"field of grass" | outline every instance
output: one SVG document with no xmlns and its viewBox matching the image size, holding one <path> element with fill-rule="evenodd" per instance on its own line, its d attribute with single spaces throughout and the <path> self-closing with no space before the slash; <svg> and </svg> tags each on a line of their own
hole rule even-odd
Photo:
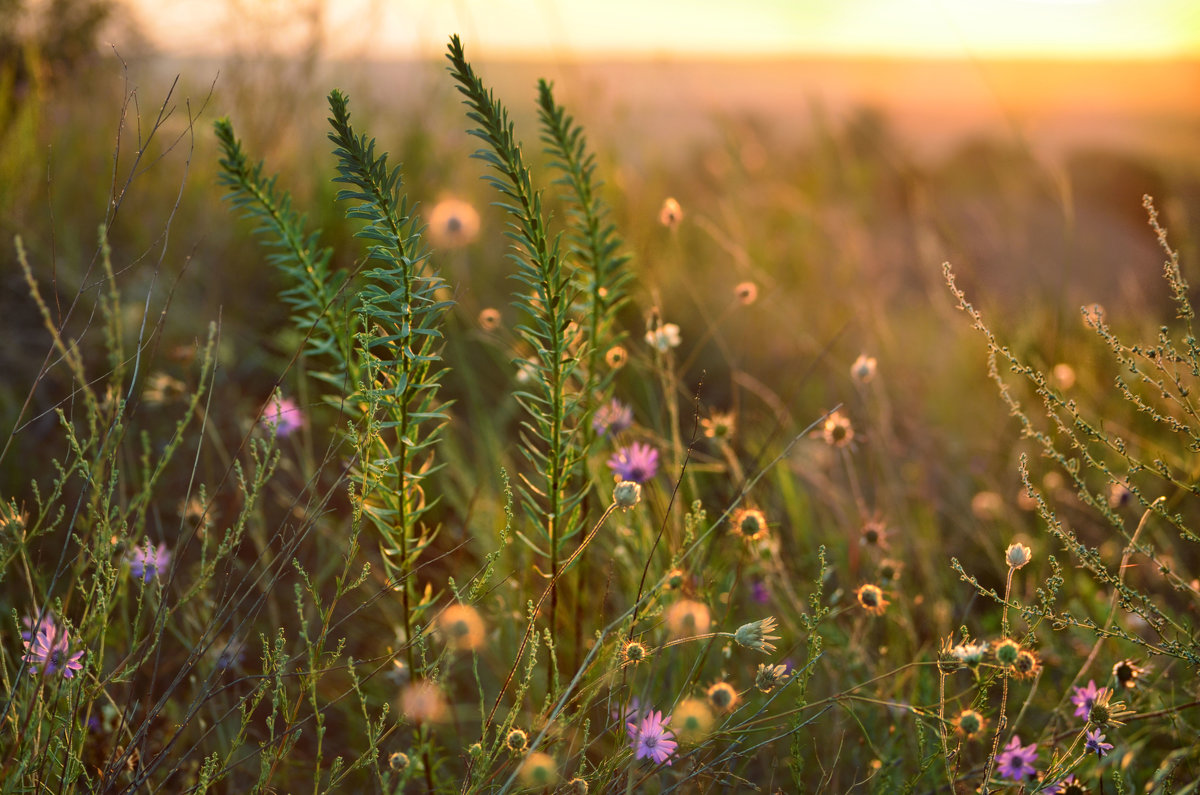
<svg viewBox="0 0 1200 795">
<path fill-rule="evenodd" d="M 1 744 L 0 792 L 1196 792 L 1200 784 L 1200 534 L 1199 346 L 1192 329 L 1200 166 L 1194 115 L 1180 114 L 1119 147 L 1057 143 L 1052 153 L 1002 127 L 914 145 L 911 117 L 863 109 L 726 107 L 646 122 L 610 84 L 590 103 L 597 77 L 567 70 L 539 89 L 522 68 L 472 67 L 468 41 L 443 67 L 380 79 L 289 64 L 234 63 L 219 77 L 196 65 L 110 62 L 67 84 L 0 82 L 0 224 L 4 345 L 0 347 Z"/>
</svg>

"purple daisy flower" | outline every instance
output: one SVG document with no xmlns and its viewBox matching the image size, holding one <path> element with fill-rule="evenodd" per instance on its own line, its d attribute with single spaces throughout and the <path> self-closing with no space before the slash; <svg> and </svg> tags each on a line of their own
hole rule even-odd
<svg viewBox="0 0 1200 795">
<path fill-rule="evenodd" d="M 69 640 L 65 633 L 61 631 L 51 617 L 47 615 L 38 621 L 26 620 L 26 624 L 31 628 L 31 638 L 24 640 L 24 661 L 30 664 L 31 671 L 36 674 L 39 665 L 44 666 L 44 674 L 48 676 L 61 670 L 64 678 L 74 678 L 74 672 L 82 669 L 81 661 L 83 650 L 70 654 Z"/>
<path fill-rule="evenodd" d="M 1085 751 L 1096 753 L 1098 757 L 1102 758 L 1115 747 L 1113 744 L 1105 742 L 1105 735 L 1097 728 L 1086 733 Z"/>
<path fill-rule="evenodd" d="M 614 398 L 610 402 L 599 407 L 593 416 L 592 425 L 594 431 L 598 436 L 614 435 L 630 428 L 633 423 L 633 409 Z"/>
<path fill-rule="evenodd" d="M 659 455 L 657 450 L 646 444 L 635 442 L 630 445 L 622 448 L 608 460 L 607 465 L 612 470 L 619 480 L 643 483 L 653 478 L 657 472 Z"/>
<path fill-rule="evenodd" d="M 291 398 L 272 397 L 263 412 L 262 422 L 269 427 L 273 428 L 276 436 L 280 438 L 286 437 L 303 426 L 305 422 L 305 418 L 297 403 Z"/>
<path fill-rule="evenodd" d="M 166 570 L 170 562 L 171 554 L 164 543 L 160 543 L 156 546 L 151 546 L 148 539 L 143 546 L 134 548 L 130 554 L 129 562 L 131 574 L 147 583 Z"/>
<path fill-rule="evenodd" d="M 1062 780 L 1052 785 L 1041 790 L 1044 795 L 1066 795 L 1066 793 L 1071 792 L 1072 785 L 1080 786 L 1072 773 Z"/>
<path fill-rule="evenodd" d="M 1074 687 L 1074 693 L 1071 697 L 1071 701 L 1076 707 L 1074 714 L 1077 717 L 1087 719 L 1090 713 L 1092 707 L 1103 692 L 1104 688 L 1098 688 L 1093 680 L 1089 680 L 1087 687 Z"/>
<path fill-rule="evenodd" d="M 627 728 L 636 759 L 650 758 L 656 764 L 672 764 L 669 758 L 676 750 L 677 746 L 673 733 L 666 728 L 669 718 L 664 719 L 660 711 L 652 711 L 638 724 L 628 723 Z"/>
<path fill-rule="evenodd" d="M 1002 777 L 1018 781 L 1037 772 L 1032 764 L 1037 758 L 1036 744 L 1022 746 L 1019 735 L 1014 735 L 1003 751 L 996 758 L 998 772 Z"/>
</svg>

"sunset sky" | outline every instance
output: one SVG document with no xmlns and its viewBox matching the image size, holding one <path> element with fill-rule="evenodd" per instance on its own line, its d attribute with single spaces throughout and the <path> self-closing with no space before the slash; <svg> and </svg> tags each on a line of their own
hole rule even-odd
<svg viewBox="0 0 1200 795">
<path fill-rule="evenodd" d="M 573 58 L 618 57 L 897 56 L 967 58 L 1200 58 L 1200 0 L 740 0 L 337 0 L 130 0 L 150 38 L 165 49 L 194 54 L 218 54 L 230 39 L 219 31 L 232 29 L 238 41 L 267 29 L 276 48 L 283 49 L 317 18 L 324 32 L 323 51 L 332 55 L 396 58 L 429 57 L 442 52 L 449 33 L 461 33 L 479 57 Z"/>
</svg>

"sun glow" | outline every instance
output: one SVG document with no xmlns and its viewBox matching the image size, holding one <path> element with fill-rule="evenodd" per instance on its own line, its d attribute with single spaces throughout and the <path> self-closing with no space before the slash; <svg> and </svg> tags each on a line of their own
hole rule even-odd
<svg viewBox="0 0 1200 795">
<path fill-rule="evenodd" d="M 247 0 L 219 3 L 178 0 L 130 0 L 152 40 L 166 49 L 192 53 L 219 53 L 245 33 L 268 31 L 282 51 L 293 45 L 291 31 L 319 25 L 326 50 L 332 55 L 407 58 L 439 54 L 450 32 L 462 33 L 483 56 L 528 58 L 864 56 L 938 58 L 1200 58 L 1200 4 L 1193 0 L 772 0 L 731 3 L 726 0 L 610 0 L 600 3 L 589 0 L 337 0 Z"/>
</svg>

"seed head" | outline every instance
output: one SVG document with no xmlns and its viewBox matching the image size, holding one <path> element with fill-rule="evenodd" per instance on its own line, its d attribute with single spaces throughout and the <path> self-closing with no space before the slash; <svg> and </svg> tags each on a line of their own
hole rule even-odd
<svg viewBox="0 0 1200 795">
<path fill-rule="evenodd" d="M 707 701 L 715 711 L 719 713 L 731 712 L 738 704 L 740 697 L 735 688 L 726 681 L 718 681 L 711 685 L 706 692 Z"/>
<path fill-rule="evenodd" d="M 670 719 L 670 725 L 677 740 L 684 743 L 693 744 L 703 741 L 710 734 L 714 721 L 714 717 L 708 705 L 702 699 L 688 698 L 678 703 Z"/>
<path fill-rule="evenodd" d="M 505 745 L 508 750 L 515 755 L 523 753 L 527 747 L 528 740 L 526 732 L 518 728 L 512 728 L 505 737 Z"/>
<path fill-rule="evenodd" d="M 1017 570 L 1029 563 L 1032 558 L 1032 552 L 1029 547 L 1021 543 L 1013 543 L 1006 549 L 1005 556 L 1006 561 L 1010 569 Z"/>
<path fill-rule="evenodd" d="M 635 507 L 640 501 L 642 488 L 640 483 L 634 481 L 624 480 L 617 483 L 614 488 L 613 496 L 613 500 L 617 507 L 627 511 L 631 508 Z"/>
<path fill-rule="evenodd" d="M 884 592 L 876 585 L 867 583 L 861 586 L 854 592 L 860 606 L 874 615 L 882 615 L 890 603 L 885 597 Z"/>
<path fill-rule="evenodd" d="M 763 512 L 757 509 L 738 509 L 733 515 L 731 520 L 734 531 L 746 542 L 758 541 L 766 536 L 768 529 L 766 518 Z"/>
<path fill-rule="evenodd" d="M 1021 649 L 1013 666 L 1014 676 L 1021 679 L 1027 679 L 1035 677 L 1040 673 L 1042 666 L 1035 652 L 1025 649 Z"/>
<path fill-rule="evenodd" d="M 606 364 L 613 370 L 621 369 L 628 361 L 628 353 L 624 347 L 620 346 L 613 346 L 606 352 L 605 357 Z"/>
<path fill-rule="evenodd" d="M 1091 707 L 1088 717 L 1089 723 L 1093 725 L 1100 730 L 1116 725 L 1123 725 L 1122 718 L 1131 713 L 1122 701 L 1112 702 L 1113 690 L 1106 688 L 1101 688 L 1097 697 Z"/>
<path fill-rule="evenodd" d="M 744 647 L 767 654 L 774 652 L 776 646 L 770 641 L 779 640 L 779 636 L 769 634 L 777 628 L 777 622 L 772 616 L 761 620 L 742 625 L 734 633 L 734 641 Z"/>
<path fill-rule="evenodd" d="M 776 665 L 760 664 L 756 673 L 755 688 L 764 694 L 768 694 L 788 679 L 788 667 L 781 664 Z"/>
<path fill-rule="evenodd" d="M 996 642 L 993 653 L 998 663 L 1006 668 L 1013 668 L 1016 664 L 1021 651 L 1021 645 L 1013 640 L 1008 638 L 1004 638 Z"/>
<path fill-rule="evenodd" d="M 877 362 L 875 358 L 866 356 L 866 354 L 860 354 L 853 363 L 850 369 L 850 373 L 852 378 L 856 383 L 863 384 L 869 383 L 876 376 Z"/>
<path fill-rule="evenodd" d="M 1127 689 L 1134 689 L 1138 684 L 1138 679 L 1146 673 L 1146 669 L 1134 663 L 1132 659 L 1125 659 L 1114 664 L 1112 671 L 1113 677 L 1119 687 Z"/>
<path fill-rule="evenodd" d="M 676 638 L 689 637 L 706 634 L 711 626 L 711 615 L 708 607 L 699 601 L 687 599 L 682 599 L 669 606 L 665 613 L 665 622 L 671 635 Z"/>
<path fill-rule="evenodd" d="M 500 327 L 502 321 L 502 317 L 498 309 L 490 307 L 482 309 L 477 317 L 477 321 L 481 329 L 486 332 L 490 332 L 494 331 Z"/>
<path fill-rule="evenodd" d="M 954 722 L 956 731 L 962 736 L 967 739 L 971 739 L 979 735 L 983 730 L 987 722 L 981 714 L 973 710 L 968 709 L 961 712 Z"/>
<path fill-rule="evenodd" d="M 846 447 L 853 441 L 854 431 L 850 420 L 839 411 L 834 411 L 825 420 L 822 427 L 822 436 L 826 443 L 834 447 Z"/>
<path fill-rule="evenodd" d="M 410 764 L 410 759 L 407 754 L 400 752 L 393 752 L 388 758 L 388 766 L 394 771 L 401 772 L 407 769 Z"/>
<path fill-rule="evenodd" d="M 462 604 L 449 605 L 438 617 L 437 622 L 438 629 L 448 646 L 459 651 L 471 651 L 477 649 L 483 644 L 485 633 L 484 623 L 477 610 L 473 606 Z"/>
<path fill-rule="evenodd" d="M 557 765 L 553 757 L 543 752 L 536 751 L 527 755 L 520 768 L 519 777 L 521 781 L 525 786 L 533 788 L 544 789 L 554 786 L 558 779 Z"/>
<path fill-rule="evenodd" d="M 645 646 L 640 642 L 631 640 L 626 642 L 622 647 L 621 654 L 622 662 L 635 665 L 644 661 L 649 658 L 649 652 Z"/>
</svg>

